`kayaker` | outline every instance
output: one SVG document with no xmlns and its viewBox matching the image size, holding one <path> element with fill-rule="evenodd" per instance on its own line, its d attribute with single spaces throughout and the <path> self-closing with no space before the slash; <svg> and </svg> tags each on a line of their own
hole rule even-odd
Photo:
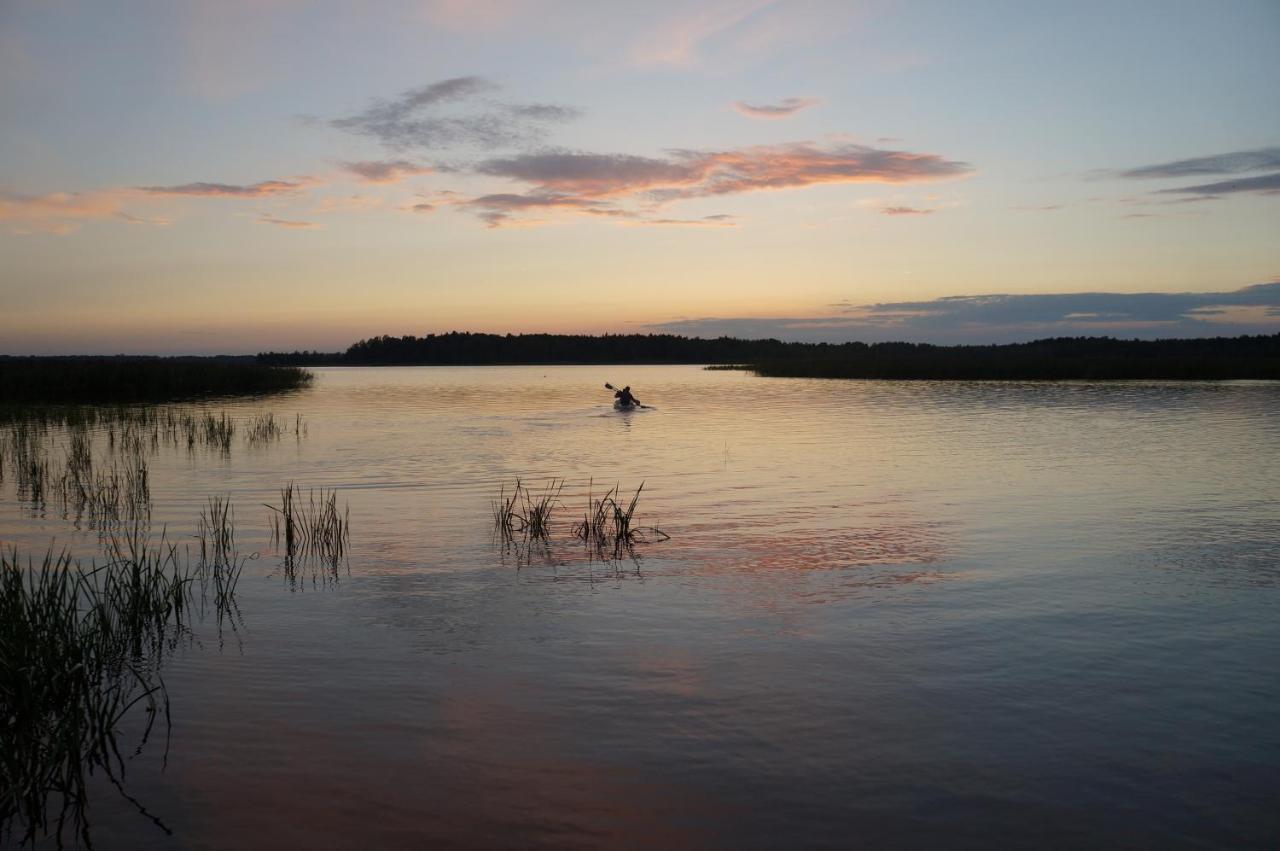
<svg viewBox="0 0 1280 851">
<path fill-rule="evenodd" d="M 618 404 L 624 406 L 640 406 L 641 403 L 632 395 L 629 385 L 615 392 L 615 398 Z"/>
</svg>

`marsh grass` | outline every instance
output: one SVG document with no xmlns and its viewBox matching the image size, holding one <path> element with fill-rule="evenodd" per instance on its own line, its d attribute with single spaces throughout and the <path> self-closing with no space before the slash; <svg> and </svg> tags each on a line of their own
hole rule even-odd
<svg viewBox="0 0 1280 851">
<path fill-rule="evenodd" d="M 163 722 L 166 758 L 171 727 L 168 695 L 158 669 L 169 652 L 192 636 L 194 568 L 162 537 L 155 546 L 141 526 L 110 538 L 104 563 L 85 566 L 67 553 L 49 550 L 41 562 L 21 558 L 16 549 L 0 555 L 0 696 L 5 715 L 0 731 L 0 837 L 17 837 L 19 845 L 51 837 L 61 847 L 67 832 L 89 847 L 88 779 L 99 772 L 140 812 L 168 832 L 167 828 L 124 790 L 128 748 L 121 731 L 126 719 L 140 714 L 141 730 L 134 743 L 134 754 L 140 753 L 159 723 Z M 233 605 L 234 584 L 215 603 L 220 613 Z"/>
<path fill-rule="evenodd" d="M 229 614 L 233 628 L 239 623 L 239 614 L 234 595 L 237 584 L 245 563 L 256 556 L 240 556 L 236 549 L 234 510 L 230 497 L 213 496 L 208 498 L 199 518 L 196 536 L 199 554 L 196 578 L 201 582 L 202 600 L 206 599 L 211 589 L 219 626 Z"/>
<path fill-rule="evenodd" d="M 0 484 L 11 478 L 14 496 L 42 514 L 49 503 L 60 507 L 64 517 L 104 527 L 149 518 L 151 510 L 148 459 L 167 447 L 195 452 L 202 449 L 229 457 L 237 434 L 243 432 L 249 445 L 265 445 L 292 431 L 300 442 L 309 429 L 299 413 L 291 423 L 267 411 L 240 422 L 225 412 L 170 405 L 166 406 L 67 406 L 27 407 L 0 406 Z"/>
<path fill-rule="evenodd" d="M 103 529 L 124 523 L 149 522 L 151 511 L 150 476 L 147 461 L 141 454 L 132 454 L 121 459 L 120 466 L 113 460 L 109 468 L 98 470 L 87 460 L 79 460 L 70 454 L 57 479 L 56 492 L 60 499 L 64 517 L 74 515 L 77 521 L 86 517 L 92 526 Z"/>
<path fill-rule="evenodd" d="M 203 439 L 203 443 L 210 448 L 229 455 L 236 428 L 234 422 L 224 411 L 216 416 L 211 412 L 206 411 L 203 416 L 197 422 L 197 426 Z"/>
<path fill-rule="evenodd" d="M 504 544 L 504 556 L 512 554 L 518 566 L 535 560 L 554 561 L 546 544 L 553 538 L 553 514 L 562 506 L 561 497 L 565 484 L 563 479 L 551 478 L 541 491 L 532 491 L 518 477 L 510 488 L 504 483 L 497 498 L 491 500 L 495 537 Z M 615 560 L 634 555 L 635 545 L 670 539 L 658 526 L 642 526 L 636 522 L 636 513 L 644 486 L 643 482 L 630 497 L 624 500 L 617 485 L 598 498 L 594 496 L 594 482 L 590 481 L 587 492 L 587 508 L 580 522 L 572 524 L 572 536 L 588 545 L 592 558 Z"/>
<path fill-rule="evenodd" d="M 337 503 L 337 490 L 310 489 L 305 499 L 301 498 L 301 489 L 291 482 L 280 490 L 281 503 L 280 507 L 264 504 L 271 511 L 272 545 L 284 544 L 286 559 L 311 558 L 335 565 L 345 558 L 349 544 L 350 527 L 349 520 L 349 506 L 339 510 Z"/>
<path fill-rule="evenodd" d="M 597 556 L 617 559 L 632 552 L 637 544 L 667 540 L 671 537 L 655 526 L 641 526 L 635 523 L 636 510 L 644 487 L 643 481 L 631 498 L 624 503 L 620 494 L 620 485 L 616 485 L 599 498 L 593 498 L 594 481 L 589 484 L 586 509 L 581 522 L 575 524 L 572 531 L 575 537 L 586 543 Z"/>
<path fill-rule="evenodd" d="M 547 539 L 551 532 L 551 519 L 556 508 L 561 507 L 560 496 L 564 483 L 562 479 L 551 478 L 539 493 L 525 487 L 520 479 L 516 478 L 509 496 L 504 483 L 497 499 L 490 501 L 496 535 L 505 540 L 511 540 L 519 536 L 531 539 Z"/>
<path fill-rule="evenodd" d="M 262 445 L 280 440 L 285 430 L 270 411 L 265 413 L 258 414 L 251 418 L 246 429 L 246 438 L 249 445 Z"/>
</svg>

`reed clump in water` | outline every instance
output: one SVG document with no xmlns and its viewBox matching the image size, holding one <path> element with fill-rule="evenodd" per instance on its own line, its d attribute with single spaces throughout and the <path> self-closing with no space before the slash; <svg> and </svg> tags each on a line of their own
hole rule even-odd
<svg viewBox="0 0 1280 851">
<path fill-rule="evenodd" d="M 305 500 L 301 499 L 301 489 L 291 482 L 280 490 L 281 502 L 280 507 L 265 504 L 272 512 L 272 544 L 284 543 L 286 558 L 291 560 L 297 557 L 315 558 L 335 565 L 346 556 L 350 538 L 349 507 L 337 508 L 337 490 L 311 489 Z"/>
<path fill-rule="evenodd" d="M 509 497 L 504 483 L 501 489 L 499 497 L 491 502 L 496 534 L 505 540 L 510 540 L 518 536 L 534 539 L 547 539 L 551 531 L 551 519 L 556 508 L 562 505 L 559 498 L 564 484 L 563 480 L 552 478 L 539 494 L 524 486 L 517 477 Z"/>
<path fill-rule="evenodd" d="M 593 481 L 588 490 L 587 509 L 581 521 L 573 526 L 573 534 L 601 555 L 611 551 L 616 559 L 639 544 L 657 540 L 669 540 L 670 536 L 655 526 L 640 526 L 635 523 L 635 514 L 644 485 L 643 481 L 625 505 L 621 501 L 620 486 L 616 485 L 597 500 L 592 494 Z"/>
<path fill-rule="evenodd" d="M 0 554 L 0 700 L 3 711 L 0 733 L 0 835 L 17 835 L 21 844 L 52 835 L 60 846 L 68 829 L 89 847 L 87 777 L 100 771 L 137 810 L 168 830 L 123 789 L 127 760 L 122 756 L 121 725 L 132 713 L 143 712 L 146 718 L 136 749 L 142 750 L 161 715 L 169 733 L 169 702 L 159 668 L 168 651 L 191 634 L 193 570 L 163 538 L 155 547 L 139 527 L 110 539 L 105 563 L 86 568 L 68 554 L 49 551 L 39 564 L 12 551 Z M 219 611 L 233 603 L 229 596 L 218 601 Z"/>
<path fill-rule="evenodd" d="M 220 624 L 224 614 L 235 612 L 234 592 L 247 557 L 238 556 L 235 540 L 234 510 L 229 497 L 212 496 L 208 498 L 205 508 L 201 510 L 196 537 L 199 545 L 199 560 L 196 575 L 202 584 L 202 590 L 207 592 L 212 585 L 215 609 L 218 613 Z"/>
<path fill-rule="evenodd" d="M 225 454 L 229 454 L 235 431 L 235 423 L 224 411 L 215 417 L 211 412 L 205 412 L 204 416 L 197 422 L 202 433 L 204 444 Z"/>
<path fill-rule="evenodd" d="M 249 421 L 246 431 L 247 442 L 252 446 L 265 444 L 279 440 L 284 433 L 284 429 L 271 412 L 256 415 Z"/>
<path fill-rule="evenodd" d="M 95 470 L 91 461 L 77 459 L 72 451 L 57 481 L 57 492 L 65 515 L 74 513 L 77 519 L 86 516 L 92 525 L 103 528 L 124 523 L 144 522 L 149 520 L 151 509 L 150 481 L 147 460 L 140 454 L 132 454 L 122 460 L 124 465 L 119 467 L 114 460 L 108 469 Z"/>
</svg>

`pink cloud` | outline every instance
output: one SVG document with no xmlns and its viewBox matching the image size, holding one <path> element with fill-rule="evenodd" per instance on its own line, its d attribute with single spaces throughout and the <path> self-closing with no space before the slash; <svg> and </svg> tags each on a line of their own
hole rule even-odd
<svg viewBox="0 0 1280 851">
<path fill-rule="evenodd" d="M 775 104 L 762 104 L 754 105 L 739 101 L 734 102 L 733 106 L 740 114 L 754 119 L 775 120 L 788 118 L 803 110 L 815 105 L 821 102 L 819 98 L 807 97 L 788 97 Z"/>
<path fill-rule="evenodd" d="M 121 208 L 124 203 L 139 200 L 139 192 L 127 189 L 107 189 L 82 192 L 58 192 L 39 195 L 31 195 L 0 190 L 0 221 L 13 222 L 15 232 L 24 234 L 39 232 L 65 235 L 76 231 L 85 220 L 114 220 L 137 224 L 167 225 L 169 220 L 158 218 L 147 219 L 128 213 Z"/>
<path fill-rule="evenodd" d="M 318 224 L 313 222 L 282 219 L 268 213 L 261 213 L 257 219 L 257 223 L 272 225 L 288 229 L 316 229 L 322 227 Z"/>
<path fill-rule="evenodd" d="M 881 149 L 850 143 L 822 147 L 808 141 L 725 151 L 675 151 L 665 159 L 621 154 L 595 154 L 553 150 L 488 160 L 476 166 L 478 173 L 512 179 L 531 185 L 531 191 L 523 194 L 493 195 L 467 202 L 470 206 L 502 210 L 501 222 L 514 211 L 530 207 L 574 208 L 599 215 L 618 215 L 622 213 L 599 211 L 600 204 L 631 202 L 646 211 L 677 200 L 832 184 L 861 183 L 900 184 L 943 180 L 964 176 L 974 171 L 969 165 L 934 154 Z M 632 217 L 645 218 L 633 211 Z"/>
<path fill-rule="evenodd" d="M 897 184 L 940 180 L 963 176 L 973 172 L 967 164 L 942 158 L 938 155 L 879 149 L 850 143 L 824 149 L 807 141 L 718 152 L 678 151 L 669 159 L 552 151 L 486 161 L 477 168 L 481 173 L 512 178 L 534 184 L 540 192 L 598 197 L 628 196 L 650 191 L 656 201 L 842 183 L 876 183 Z"/>
<path fill-rule="evenodd" d="M 400 160 L 343 162 L 341 166 L 343 170 L 353 175 L 361 182 L 375 184 L 390 184 L 397 183 L 408 177 L 433 173 L 434 169 L 401 159 Z"/>
<path fill-rule="evenodd" d="M 679 13 L 668 16 L 638 38 L 626 52 L 626 57 L 630 64 L 641 66 L 672 66 L 686 68 L 695 65 L 703 45 L 740 27 L 753 16 L 775 4 L 776 0 L 722 0 L 699 6 L 684 6 Z"/>
<path fill-rule="evenodd" d="M 166 195 L 204 197 L 247 198 L 259 198 L 295 194 L 320 183 L 312 177 L 299 177 L 292 180 L 269 180 L 247 185 L 241 185 L 207 182 L 197 182 L 179 185 L 138 187 L 140 191 L 153 195 Z"/>
</svg>

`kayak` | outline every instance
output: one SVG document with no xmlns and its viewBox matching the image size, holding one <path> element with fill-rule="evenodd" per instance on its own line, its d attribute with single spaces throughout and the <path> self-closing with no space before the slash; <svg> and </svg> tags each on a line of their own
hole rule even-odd
<svg viewBox="0 0 1280 851">
<path fill-rule="evenodd" d="M 628 411 L 635 410 L 641 407 L 638 403 L 625 403 L 620 400 L 614 401 L 614 409 L 620 411 Z"/>
</svg>

